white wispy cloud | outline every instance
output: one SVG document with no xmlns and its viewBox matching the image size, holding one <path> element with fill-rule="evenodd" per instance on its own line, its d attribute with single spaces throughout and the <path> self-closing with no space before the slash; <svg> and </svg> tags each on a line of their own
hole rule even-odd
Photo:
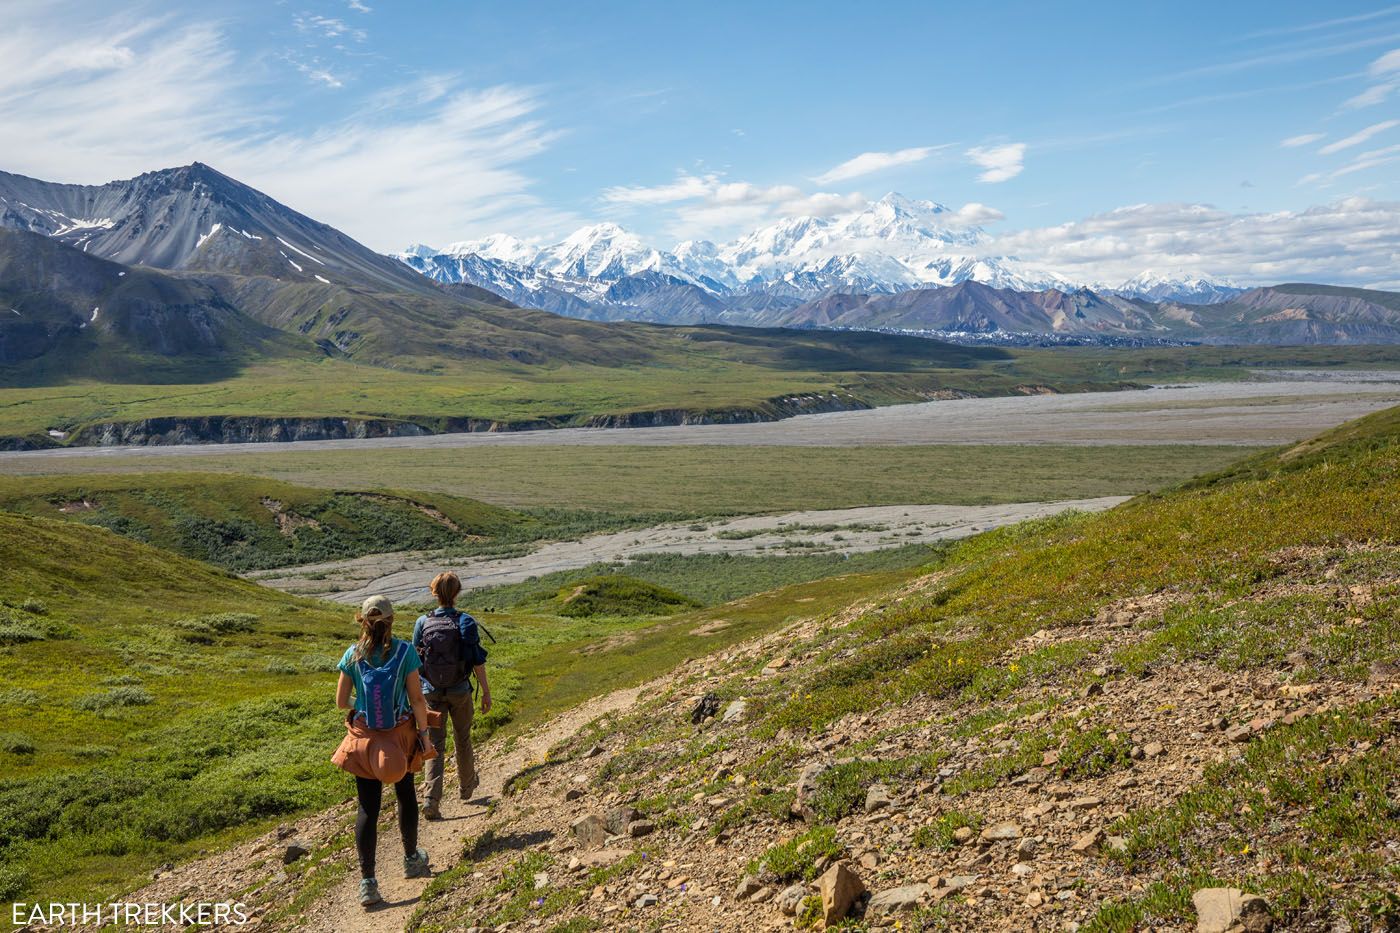
<svg viewBox="0 0 1400 933">
<path fill-rule="evenodd" d="M 1347 26 L 1380 18 L 1387 18 L 1400 14 L 1400 4 L 1364 13 L 1284 27 L 1273 27 L 1248 33 L 1242 38 L 1256 38 L 1281 35 L 1294 34 L 1333 29 L 1342 26 Z"/>
<path fill-rule="evenodd" d="M 1315 142 L 1319 141 L 1325 137 L 1325 133 L 1306 133 L 1282 139 L 1280 146 L 1286 148 L 1295 148 L 1305 146 Z"/>
<path fill-rule="evenodd" d="M 1349 136 L 1322 147 L 1318 150 L 1320 154 L 1330 155 L 1361 144 L 1377 135 L 1400 125 L 1400 120 L 1386 120 L 1368 126 Z"/>
<path fill-rule="evenodd" d="M 363 29 L 351 26 L 339 18 L 308 14 L 294 16 L 293 23 L 298 31 L 317 35 L 329 39 L 350 38 L 360 43 L 368 39 L 368 32 Z"/>
<path fill-rule="evenodd" d="M 453 76 L 437 75 L 367 97 L 347 117 L 289 124 L 282 121 L 284 95 L 271 93 L 279 79 L 241 61 L 216 24 L 116 14 L 102 20 L 57 14 L 53 3 L 19 3 L 0 37 L 0 132 L 4 169 L 53 180 L 95 183 L 201 160 L 258 188 L 294 208 L 340 228 L 382 250 L 417 240 L 444 242 L 508 226 L 523 233 L 572 225 L 578 217 L 546 206 L 531 193 L 533 182 L 523 163 L 552 145 L 560 134 L 539 120 L 541 101 L 535 89 L 512 86 L 472 88 Z"/>
<path fill-rule="evenodd" d="M 1368 69 L 1368 73 L 1373 76 L 1381 76 L 1400 72 L 1400 47 L 1386 53 L 1372 62 Z"/>
<path fill-rule="evenodd" d="M 681 172 L 673 181 L 653 186 L 615 186 L 604 189 L 599 196 L 605 204 L 626 208 L 669 206 L 671 213 L 667 228 L 684 237 L 716 235 L 786 217 L 801 216 L 829 216 L 863 207 L 867 200 L 860 193 L 840 194 L 824 192 L 807 192 L 795 185 L 762 185 L 741 181 L 728 181 L 719 172 L 700 175 Z"/>
<path fill-rule="evenodd" d="M 862 153 L 811 179 L 819 184 L 829 184 L 867 175 L 894 167 L 923 161 L 936 151 L 947 146 L 914 147 L 890 152 L 873 151 Z"/>
<path fill-rule="evenodd" d="M 987 255 L 1016 255 L 1025 261 L 1088 280 L 1123 280 L 1146 269 L 1188 269 L 1216 277 L 1233 278 L 1250 284 L 1296 280 L 1367 283 L 1394 279 L 1394 257 L 1400 249 L 1400 203 L 1348 198 L 1303 210 L 1260 213 L 1233 213 L 1202 204 L 1144 204 L 1125 207 L 1074 222 L 997 236 L 984 247 Z"/>
<path fill-rule="evenodd" d="M 1367 74 L 1377 81 L 1361 92 L 1344 102 L 1342 106 L 1344 110 L 1358 109 L 1381 104 L 1400 88 L 1400 49 L 1393 49 L 1373 61 L 1367 69 Z"/>
<path fill-rule="evenodd" d="M 966 155 L 973 163 L 985 170 L 977 177 L 979 181 L 987 183 L 1000 183 L 1015 177 L 1023 171 L 1026 143 L 1013 143 L 998 146 L 986 147 L 974 147 L 966 151 Z"/>
<path fill-rule="evenodd" d="M 348 8 L 355 12 L 368 14 L 372 12 L 372 8 L 359 0 L 347 0 L 347 4 Z"/>
</svg>

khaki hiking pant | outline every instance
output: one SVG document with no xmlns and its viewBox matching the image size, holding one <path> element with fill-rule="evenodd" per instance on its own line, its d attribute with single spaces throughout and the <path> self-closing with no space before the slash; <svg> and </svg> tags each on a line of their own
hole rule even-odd
<svg viewBox="0 0 1400 933">
<path fill-rule="evenodd" d="M 452 693 L 434 691 L 426 695 L 425 699 L 430 709 L 444 713 L 440 725 L 429 730 L 431 740 L 438 753 L 437 757 L 428 761 L 425 766 L 424 799 L 437 804 L 442 799 L 444 771 L 446 756 L 447 721 L 450 717 L 455 747 L 461 799 L 470 799 L 478 784 L 471 738 L 471 731 L 474 715 L 474 690 Z"/>
</svg>

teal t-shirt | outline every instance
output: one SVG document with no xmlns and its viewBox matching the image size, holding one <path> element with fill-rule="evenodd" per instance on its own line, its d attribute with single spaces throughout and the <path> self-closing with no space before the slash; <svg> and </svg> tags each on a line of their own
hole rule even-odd
<svg viewBox="0 0 1400 933">
<path fill-rule="evenodd" d="M 421 659 L 412 644 L 397 638 L 392 638 L 386 655 L 372 655 L 367 660 L 371 666 L 379 666 L 386 663 L 401 644 L 407 647 L 395 681 L 394 694 L 395 708 L 400 719 L 411 711 L 406 685 L 407 675 L 421 668 Z M 355 646 L 351 645 L 344 653 L 337 667 L 350 678 L 354 687 L 354 708 L 358 716 L 368 716 L 365 690 L 359 663 L 354 658 Z"/>
</svg>

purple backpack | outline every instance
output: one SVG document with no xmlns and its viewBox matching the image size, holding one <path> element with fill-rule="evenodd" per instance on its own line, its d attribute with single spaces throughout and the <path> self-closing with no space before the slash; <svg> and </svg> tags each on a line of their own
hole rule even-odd
<svg viewBox="0 0 1400 933">
<path fill-rule="evenodd" d="M 401 670 L 409 645 L 403 641 L 396 641 L 393 645 L 393 650 L 386 662 L 381 666 L 372 666 L 366 657 L 359 661 L 359 671 L 364 690 L 364 706 L 367 727 L 372 730 L 385 730 L 394 728 L 400 720 L 402 711 L 395 700 Z"/>
</svg>

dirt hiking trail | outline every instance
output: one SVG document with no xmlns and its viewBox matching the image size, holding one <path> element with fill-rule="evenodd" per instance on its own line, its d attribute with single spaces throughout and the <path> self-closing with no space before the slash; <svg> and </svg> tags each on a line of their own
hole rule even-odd
<svg viewBox="0 0 1400 933">
<path fill-rule="evenodd" d="M 402 846 L 397 827 L 397 811 L 392 790 L 386 788 L 378 833 L 377 868 L 383 903 L 367 911 L 358 905 L 359 872 L 350 831 L 356 808 L 354 800 L 308 815 L 239 845 L 175 866 L 162 866 L 151 883 L 125 897 L 128 901 L 144 903 L 242 902 L 249 922 L 221 928 L 245 930 L 307 930 L 319 933 L 397 933 L 405 928 L 431 878 L 406 880 L 402 875 Z M 458 864 L 465 840 L 481 832 L 492 803 L 500 799 L 506 781 L 557 744 L 599 717 L 631 708 L 643 694 L 668 682 L 669 672 L 646 683 L 597 696 L 508 742 L 487 741 L 477 749 L 480 783 L 473 801 L 458 800 L 454 757 L 450 752 L 439 821 L 419 820 L 419 846 L 428 850 L 434 877 Z M 339 862 L 349 868 L 328 887 L 318 892 L 316 875 L 307 866 L 325 867 Z M 283 871 L 283 852 L 296 843 L 308 851 Z"/>
<path fill-rule="evenodd" d="M 651 684 L 643 684 L 593 698 L 521 737 L 505 755 L 493 754 L 492 742 L 478 750 L 482 763 L 479 773 L 480 783 L 473 801 L 458 800 L 455 767 L 445 777 L 440 821 L 419 820 L 419 846 L 429 852 L 434 876 L 456 865 L 465 840 L 479 831 L 490 803 L 499 798 L 507 781 L 531 761 L 541 759 L 550 748 L 598 717 L 630 708 Z M 320 933 L 397 933 L 405 928 L 431 878 L 405 879 L 402 875 L 403 848 L 398 832 L 392 792 L 386 788 L 386 818 L 382 816 L 378 834 L 377 871 L 383 903 L 366 911 L 358 905 L 359 878 L 358 865 L 307 910 L 302 922 L 292 924 L 293 928 Z"/>
</svg>

